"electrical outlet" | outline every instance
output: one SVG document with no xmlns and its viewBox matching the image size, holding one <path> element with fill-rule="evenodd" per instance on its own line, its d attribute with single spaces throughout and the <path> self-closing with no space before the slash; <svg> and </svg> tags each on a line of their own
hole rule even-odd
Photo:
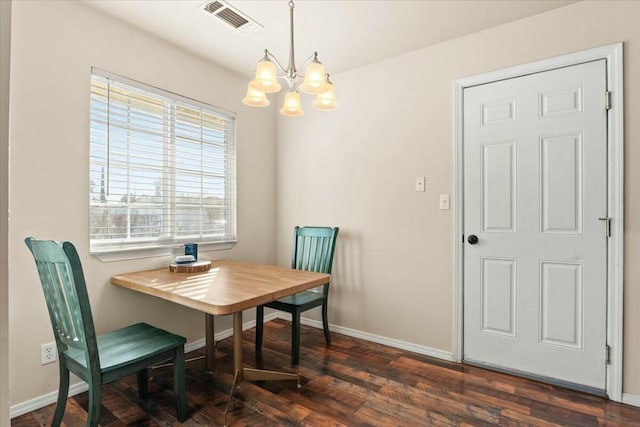
<svg viewBox="0 0 640 427">
<path fill-rule="evenodd" d="M 53 341 L 52 343 L 44 344 L 41 345 L 41 365 L 42 365 L 54 362 L 57 360 L 57 352 L 56 345 Z"/>
</svg>

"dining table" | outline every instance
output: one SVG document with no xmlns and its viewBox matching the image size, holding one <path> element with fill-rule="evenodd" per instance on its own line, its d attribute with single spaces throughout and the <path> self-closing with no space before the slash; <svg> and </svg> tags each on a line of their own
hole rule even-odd
<svg viewBox="0 0 640 427">
<path fill-rule="evenodd" d="M 233 354 L 234 378 L 224 413 L 225 419 L 235 391 L 241 381 L 286 380 L 297 380 L 300 386 L 299 373 L 282 372 L 244 367 L 242 349 L 243 311 L 293 294 L 329 283 L 331 275 L 327 274 L 293 269 L 274 265 L 232 260 L 213 260 L 208 270 L 194 273 L 170 271 L 169 267 L 118 274 L 111 278 L 112 284 L 170 301 L 205 313 L 205 355 L 207 369 L 213 371 L 215 346 L 214 323 L 214 315 L 233 315 Z"/>
</svg>

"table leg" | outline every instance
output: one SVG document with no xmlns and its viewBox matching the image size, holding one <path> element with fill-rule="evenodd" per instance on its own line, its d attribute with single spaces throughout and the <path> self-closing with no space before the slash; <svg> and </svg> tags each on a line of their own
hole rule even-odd
<svg viewBox="0 0 640 427">
<path fill-rule="evenodd" d="M 235 372 L 238 376 L 238 383 L 243 382 L 243 368 L 242 331 L 243 326 L 242 323 L 242 311 L 239 311 L 233 314 L 233 347 L 234 369 Z"/>
<path fill-rule="evenodd" d="M 298 389 L 300 386 L 300 377 L 299 373 L 292 373 L 272 371 L 257 369 L 243 367 L 242 335 L 243 331 L 242 316 L 242 310 L 233 314 L 233 349 L 234 371 L 234 378 L 228 398 L 226 406 L 223 412 L 225 426 L 227 426 L 227 415 L 229 411 L 234 394 L 243 380 L 250 381 L 281 380 L 297 380 Z"/>
<path fill-rule="evenodd" d="M 215 367 L 215 343 L 214 320 L 214 316 L 205 312 L 205 341 L 206 363 L 206 369 L 209 371 L 214 371 Z"/>
<path fill-rule="evenodd" d="M 242 339 L 242 311 L 233 314 L 233 332 L 234 372 L 238 372 L 238 384 L 244 380 L 251 381 L 278 380 L 297 380 L 300 385 L 299 374 L 295 373 L 279 372 L 259 369 L 247 368 L 243 368 Z"/>
<path fill-rule="evenodd" d="M 242 335 L 243 331 L 242 316 L 242 310 L 233 314 L 233 349 L 234 371 L 234 378 L 228 398 L 226 407 L 224 413 L 226 426 L 226 417 L 235 392 L 243 380 L 250 381 L 279 380 L 297 380 L 298 384 L 298 388 L 300 388 L 300 377 L 299 373 L 292 373 L 272 371 L 257 369 L 243 367 Z"/>
<path fill-rule="evenodd" d="M 234 371 L 234 377 L 228 397 L 226 406 L 223 412 L 224 418 L 224 423 L 225 427 L 228 426 L 227 419 L 227 415 L 229 411 L 234 394 L 243 378 L 243 365 L 242 342 L 242 310 L 233 314 L 233 349 Z"/>
<path fill-rule="evenodd" d="M 234 376 L 233 382 L 231 387 L 231 391 L 230 391 L 225 409 L 223 412 L 224 418 L 224 427 L 228 427 L 229 425 L 227 421 L 227 415 L 229 411 L 233 397 L 235 391 L 238 386 L 239 382 L 239 377 L 240 371 L 236 370 Z"/>
</svg>

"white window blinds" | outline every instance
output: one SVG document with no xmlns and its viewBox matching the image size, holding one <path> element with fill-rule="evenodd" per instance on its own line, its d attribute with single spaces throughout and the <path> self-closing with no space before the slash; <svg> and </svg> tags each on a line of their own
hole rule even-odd
<svg viewBox="0 0 640 427">
<path fill-rule="evenodd" d="M 234 242 L 236 238 L 236 222 L 235 115 L 211 106 L 93 68 L 92 72 L 90 111 L 90 244 L 92 253 L 103 253 L 131 249 L 170 246 L 186 242 L 213 243 Z"/>
</svg>

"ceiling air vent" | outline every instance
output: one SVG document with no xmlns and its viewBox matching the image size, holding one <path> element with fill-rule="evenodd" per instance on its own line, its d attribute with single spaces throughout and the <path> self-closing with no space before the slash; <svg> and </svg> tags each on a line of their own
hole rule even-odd
<svg viewBox="0 0 640 427">
<path fill-rule="evenodd" d="M 215 12 L 222 7 L 223 7 L 223 4 L 217 1 L 213 1 L 215 2 L 206 3 L 204 7 L 204 9 L 206 12 L 213 13 Z"/>
<path fill-rule="evenodd" d="M 264 27 L 257 22 L 230 5 L 226 1 L 220 0 L 205 3 L 200 7 L 207 13 L 218 18 L 239 31 L 245 33 L 252 33 L 260 30 Z"/>
</svg>

